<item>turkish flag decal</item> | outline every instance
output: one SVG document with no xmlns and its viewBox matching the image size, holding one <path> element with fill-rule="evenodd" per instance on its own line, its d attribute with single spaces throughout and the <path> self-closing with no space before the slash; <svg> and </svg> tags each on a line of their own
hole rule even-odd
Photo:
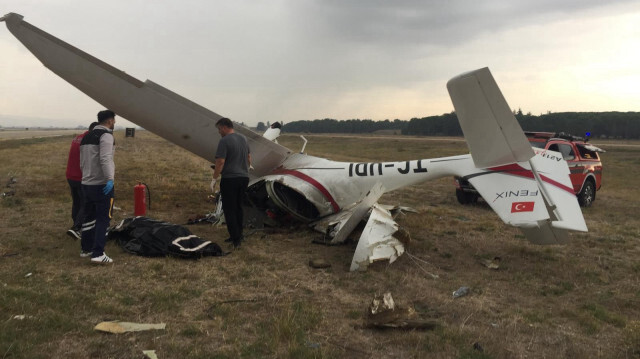
<svg viewBox="0 0 640 359">
<path fill-rule="evenodd" d="M 513 202 L 512 205 L 511 209 L 511 213 L 524 212 L 533 212 L 534 208 L 535 202 Z"/>
</svg>

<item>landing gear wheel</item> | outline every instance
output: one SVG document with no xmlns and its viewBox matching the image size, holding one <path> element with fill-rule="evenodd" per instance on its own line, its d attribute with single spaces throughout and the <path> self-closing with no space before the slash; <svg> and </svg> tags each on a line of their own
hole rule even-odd
<svg viewBox="0 0 640 359">
<path fill-rule="evenodd" d="M 585 207 L 589 207 L 595 201 L 596 193 L 595 186 L 592 181 L 587 181 L 584 185 L 581 191 L 578 195 L 578 199 L 580 206 Z"/>
<path fill-rule="evenodd" d="M 458 189 L 456 189 L 456 197 L 459 203 L 464 205 L 469 204 L 473 204 L 477 203 L 477 202 L 479 195 L 475 193 L 471 193 Z"/>
</svg>

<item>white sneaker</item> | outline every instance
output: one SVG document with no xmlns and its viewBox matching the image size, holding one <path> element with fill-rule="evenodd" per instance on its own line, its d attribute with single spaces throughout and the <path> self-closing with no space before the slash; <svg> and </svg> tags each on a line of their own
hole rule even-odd
<svg viewBox="0 0 640 359">
<path fill-rule="evenodd" d="M 103 254 L 103 255 L 98 257 L 92 258 L 91 259 L 91 263 L 94 264 L 106 264 L 113 263 L 113 260 L 104 253 Z"/>
<path fill-rule="evenodd" d="M 84 258 L 89 257 L 92 255 L 92 252 L 88 251 L 90 252 L 81 251 L 80 256 L 80 257 Z"/>
<path fill-rule="evenodd" d="M 77 240 L 81 239 L 81 232 L 78 231 L 73 229 L 70 229 L 66 232 L 69 236 L 75 240 Z"/>
</svg>

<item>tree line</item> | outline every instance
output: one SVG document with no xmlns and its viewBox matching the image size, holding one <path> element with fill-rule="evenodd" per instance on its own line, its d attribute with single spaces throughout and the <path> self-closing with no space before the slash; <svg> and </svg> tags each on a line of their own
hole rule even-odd
<svg viewBox="0 0 640 359">
<path fill-rule="evenodd" d="M 594 138 L 613 138 L 636 139 L 640 138 L 640 112 L 574 112 L 548 113 L 537 116 L 530 113 L 524 114 L 519 108 L 514 114 L 524 131 L 564 132 L 583 137 L 587 132 Z M 413 118 L 407 121 L 397 119 L 393 120 L 375 121 L 368 119 L 353 119 L 341 121 L 327 118 L 323 119 L 290 122 L 283 126 L 283 131 L 299 133 L 371 133 L 383 130 L 393 131 L 394 134 L 433 136 L 463 136 L 456 114 L 453 112 L 440 115 L 420 118 Z"/>
</svg>

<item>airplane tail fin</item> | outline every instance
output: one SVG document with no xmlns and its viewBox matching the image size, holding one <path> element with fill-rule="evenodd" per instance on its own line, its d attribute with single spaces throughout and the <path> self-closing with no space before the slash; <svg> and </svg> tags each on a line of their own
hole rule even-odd
<svg viewBox="0 0 640 359">
<path fill-rule="evenodd" d="M 488 68 L 481 69 L 462 74 L 450 80 L 447 85 L 457 116 L 476 167 L 484 168 L 525 161 L 534 156 L 532 148 L 510 109 L 498 86 Z"/>
<path fill-rule="evenodd" d="M 519 227 L 531 242 L 541 244 L 566 243 L 568 237 L 567 230 L 587 231 L 587 228 L 570 181 L 568 167 L 561 154 L 551 151 L 534 151 L 512 113 L 498 86 L 487 67 L 454 77 L 447 85 L 459 121 L 476 167 L 481 170 L 462 176 L 469 181 L 505 223 Z"/>
</svg>

